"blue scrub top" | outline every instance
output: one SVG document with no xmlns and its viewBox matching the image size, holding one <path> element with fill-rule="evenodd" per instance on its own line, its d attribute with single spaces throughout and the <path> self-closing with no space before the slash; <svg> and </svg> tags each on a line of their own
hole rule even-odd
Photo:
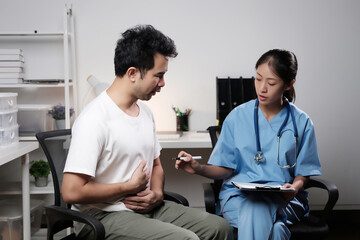
<svg viewBox="0 0 360 240">
<path fill-rule="evenodd" d="M 277 133 L 286 116 L 287 109 L 284 108 L 268 122 L 260 108 L 258 110 L 259 135 L 261 148 L 266 160 L 260 164 L 255 163 L 254 158 L 257 151 L 256 146 L 256 137 L 254 129 L 254 114 L 255 100 L 252 100 L 233 109 L 224 121 L 220 135 L 216 145 L 209 159 L 208 164 L 220 166 L 234 169 L 233 173 L 226 181 L 225 179 L 219 198 L 226 201 L 230 196 L 237 194 L 239 190 L 232 185 L 232 181 L 252 183 L 281 184 L 292 183 L 296 176 L 306 176 L 321 175 L 321 168 L 317 148 L 315 133 L 312 121 L 309 116 L 294 105 L 290 103 L 296 121 L 298 132 L 297 162 L 294 168 L 280 168 L 277 163 Z M 292 119 L 290 116 L 282 131 L 280 141 L 279 160 L 281 165 L 292 165 L 295 160 L 295 142 Z"/>
</svg>

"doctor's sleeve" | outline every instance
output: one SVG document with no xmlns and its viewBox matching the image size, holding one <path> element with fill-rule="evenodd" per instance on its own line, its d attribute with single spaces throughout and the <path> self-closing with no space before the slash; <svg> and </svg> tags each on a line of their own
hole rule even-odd
<svg viewBox="0 0 360 240">
<path fill-rule="evenodd" d="M 209 159 L 208 164 L 213 165 L 230 168 L 236 170 L 237 168 L 237 164 L 235 160 L 235 151 L 233 131 L 230 124 L 230 126 L 229 127 L 228 121 L 225 120 L 223 124 L 221 132 L 218 140 L 213 150 Z"/>
<path fill-rule="evenodd" d="M 321 175 L 321 167 L 318 152 L 316 140 L 315 130 L 313 124 L 310 119 L 307 119 L 304 130 L 301 140 L 297 143 L 299 147 L 297 159 L 297 163 L 295 167 L 295 176 L 306 176 Z"/>
</svg>

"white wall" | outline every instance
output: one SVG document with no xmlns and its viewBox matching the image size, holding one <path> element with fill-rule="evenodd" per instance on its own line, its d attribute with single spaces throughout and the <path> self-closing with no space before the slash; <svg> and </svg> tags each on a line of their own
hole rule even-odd
<svg viewBox="0 0 360 240">
<path fill-rule="evenodd" d="M 174 40 L 180 55 L 169 63 L 169 71 L 166 75 L 166 86 L 163 91 L 148 103 L 155 115 L 158 130 L 175 130 L 175 116 L 171 109 L 171 103 L 183 108 L 188 107 L 194 109 L 190 119 L 190 130 L 203 130 L 215 123 L 216 116 L 215 81 L 216 76 L 223 77 L 254 76 L 254 64 L 261 54 L 272 48 L 283 48 L 291 50 L 297 55 L 299 63 L 299 71 L 296 84 L 297 98 L 296 104 L 310 115 L 316 127 L 319 151 L 323 168 L 323 175 L 337 184 L 340 191 L 339 208 L 360 208 L 360 193 L 349 189 L 360 181 L 359 173 L 360 163 L 358 152 L 360 145 L 360 131 L 356 123 L 360 116 L 358 104 L 360 84 L 357 68 L 360 64 L 360 34 L 358 25 L 360 21 L 360 2 L 355 0 L 343 1 L 339 0 L 297 1 L 276 0 L 270 1 L 200 0 L 196 1 L 184 0 L 156 0 L 152 1 L 138 0 L 128 1 L 110 0 L 106 1 L 86 0 L 69 1 L 23 0 L 0 0 L 0 31 L 22 31 L 26 30 L 53 31 L 62 27 L 62 14 L 64 3 L 72 3 L 76 24 L 77 56 L 80 106 L 84 106 L 94 96 L 85 78 L 91 74 L 110 84 L 114 78 L 113 63 L 113 54 L 116 41 L 124 30 L 137 24 L 152 24 Z"/>
</svg>

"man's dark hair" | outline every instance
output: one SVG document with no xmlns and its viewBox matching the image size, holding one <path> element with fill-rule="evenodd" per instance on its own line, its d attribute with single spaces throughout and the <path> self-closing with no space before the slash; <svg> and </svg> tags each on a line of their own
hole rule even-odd
<svg viewBox="0 0 360 240">
<path fill-rule="evenodd" d="M 115 76 L 122 77 L 130 67 L 134 67 L 140 70 L 141 78 L 150 69 L 154 68 L 154 56 L 157 52 L 167 57 L 175 57 L 178 55 L 174 41 L 150 25 L 138 25 L 124 32 L 121 38 L 117 41 L 117 45 L 115 51 L 114 63 L 115 67 Z"/>
</svg>

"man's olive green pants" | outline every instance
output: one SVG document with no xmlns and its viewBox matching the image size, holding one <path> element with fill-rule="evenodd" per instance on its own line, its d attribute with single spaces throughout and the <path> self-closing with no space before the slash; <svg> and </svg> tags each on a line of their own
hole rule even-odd
<svg viewBox="0 0 360 240">
<path fill-rule="evenodd" d="M 145 214 L 141 214 L 129 211 L 107 212 L 94 213 L 94 217 L 98 219 L 105 226 L 106 240 L 138 240 L 142 239 L 147 240 L 163 239 L 172 240 L 222 240 L 233 239 L 233 230 L 226 220 L 221 217 L 196 209 L 187 207 L 170 201 L 164 201 L 164 203 L 154 209 L 149 213 Z M 89 226 L 85 226 L 79 233 L 79 237 L 86 239 L 92 239 L 92 231 Z"/>
</svg>

